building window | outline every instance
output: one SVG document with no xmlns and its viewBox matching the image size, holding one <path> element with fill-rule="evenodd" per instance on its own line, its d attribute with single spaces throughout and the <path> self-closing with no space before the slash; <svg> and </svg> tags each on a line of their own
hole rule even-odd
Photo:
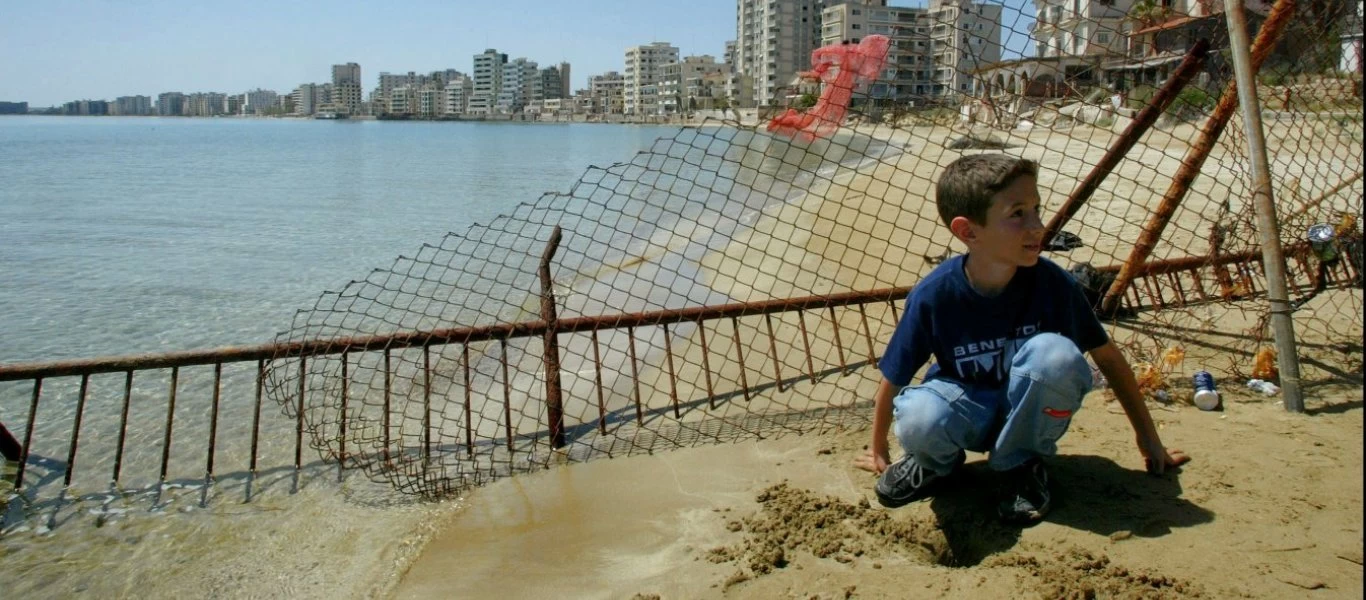
<svg viewBox="0 0 1366 600">
<path fill-rule="evenodd" d="M 1107 32 L 1098 32 L 1097 35 L 1097 44 L 1108 45 L 1110 42 L 1110 34 Z"/>
<path fill-rule="evenodd" d="M 861 25 L 859 24 L 853 24 L 852 27 L 853 30 L 859 30 L 861 29 Z"/>
</svg>

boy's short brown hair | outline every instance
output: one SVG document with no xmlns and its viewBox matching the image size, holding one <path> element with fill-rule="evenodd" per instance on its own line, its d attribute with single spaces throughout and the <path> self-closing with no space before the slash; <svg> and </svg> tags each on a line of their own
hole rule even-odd
<svg viewBox="0 0 1366 600">
<path fill-rule="evenodd" d="M 946 167 L 938 180 L 936 192 L 936 204 L 942 221 L 947 225 L 956 217 L 962 216 L 979 225 L 985 225 L 987 213 L 994 195 L 1014 182 L 1018 178 L 1025 175 L 1037 177 L 1038 167 L 1034 161 L 998 153 L 969 155 L 961 157 Z"/>
</svg>

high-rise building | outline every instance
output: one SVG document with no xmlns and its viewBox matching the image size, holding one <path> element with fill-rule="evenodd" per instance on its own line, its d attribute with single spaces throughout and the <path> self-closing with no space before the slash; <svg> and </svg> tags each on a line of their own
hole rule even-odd
<svg viewBox="0 0 1366 600">
<path fill-rule="evenodd" d="M 361 68 L 359 64 L 352 62 L 351 63 L 332 65 L 332 87 L 328 103 L 331 110 L 335 112 L 347 114 L 359 114 L 362 101 L 362 85 Z"/>
<path fill-rule="evenodd" d="M 293 114 L 300 116 L 309 116 L 315 113 L 320 103 L 319 85 L 311 83 L 303 83 L 292 92 Z"/>
<path fill-rule="evenodd" d="M 571 65 L 567 62 L 561 62 L 558 66 L 560 80 L 561 84 L 560 95 L 561 98 L 571 98 Z"/>
<path fill-rule="evenodd" d="M 445 87 L 445 97 L 446 101 L 444 115 L 453 116 L 466 114 L 470 97 L 472 95 L 473 83 L 471 78 L 462 75 L 450 80 Z"/>
<path fill-rule="evenodd" d="M 558 99 L 564 97 L 564 86 L 561 77 L 561 70 L 557 67 L 548 67 L 540 70 L 541 85 L 545 99 Z"/>
<path fill-rule="evenodd" d="M 494 49 L 486 49 L 484 52 L 473 57 L 473 77 L 472 92 L 468 103 L 467 114 L 486 115 L 492 113 L 502 90 L 503 67 L 507 62 L 507 54 L 498 52 Z"/>
<path fill-rule="evenodd" d="M 943 95 L 952 94 L 969 94 L 973 92 L 975 71 L 1001 60 L 1000 38 L 1002 5 L 998 2 L 974 2 L 970 0 L 931 0 L 928 13 L 933 24 L 930 34 L 935 70 L 935 93 Z"/>
<path fill-rule="evenodd" d="M 543 99 L 542 81 L 537 63 L 524 58 L 519 58 L 503 64 L 502 75 L 502 88 L 497 97 L 496 106 L 498 112 L 504 114 L 516 114 L 522 112 L 526 105 Z"/>
<path fill-rule="evenodd" d="M 760 107 L 785 104 L 791 81 L 798 72 L 809 70 L 811 53 L 820 43 L 822 0 L 737 0 L 737 33 L 735 62 L 737 71 L 753 79 L 753 99 Z M 737 89 L 732 95 L 742 95 Z"/>
<path fill-rule="evenodd" d="M 156 104 L 156 114 L 160 116 L 181 116 L 185 114 L 185 109 L 186 97 L 183 93 L 177 92 L 168 92 L 159 94 Z"/>
<path fill-rule="evenodd" d="M 664 65 L 678 62 L 679 50 L 667 42 L 656 42 L 646 45 L 629 47 L 625 54 L 625 63 L 623 99 L 625 115 L 642 115 L 657 114 L 658 82 Z"/>
<path fill-rule="evenodd" d="M 0 114 L 27 114 L 28 110 L 28 102 L 0 102 Z"/>
</svg>

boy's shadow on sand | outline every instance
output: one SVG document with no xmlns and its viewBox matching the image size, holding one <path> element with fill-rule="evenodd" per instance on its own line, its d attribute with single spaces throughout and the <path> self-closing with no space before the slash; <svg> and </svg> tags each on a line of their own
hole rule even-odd
<svg viewBox="0 0 1366 600">
<path fill-rule="evenodd" d="M 1053 508 L 1044 521 L 1107 536 L 1123 531 L 1139 537 L 1159 537 L 1178 527 L 1188 527 L 1212 521 L 1215 514 L 1180 497 L 1179 471 L 1156 477 L 1142 471 L 1126 469 L 1107 458 L 1094 456 L 1060 455 L 1047 461 L 1053 492 Z M 1000 476 L 988 468 L 984 460 L 966 464 L 930 503 L 952 552 L 951 565 L 960 567 L 975 566 L 987 557 L 1010 549 L 1020 540 L 1021 528 L 1001 524 L 997 517 L 997 502 Z"/>
</svg>

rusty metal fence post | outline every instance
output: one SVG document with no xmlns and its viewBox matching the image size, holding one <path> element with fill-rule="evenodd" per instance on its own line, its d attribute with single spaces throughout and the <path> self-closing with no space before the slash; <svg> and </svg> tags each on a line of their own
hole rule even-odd
<svg viewBox="0 0 1366 600">
<path fill-rule="evenodd" d="M 1224 0 L 1237 93 L 1242 109 L 1248 145 L 1250 177 L 1252 182 L 1253 202 L 1267 283 L 1267 299 L 1270 306 L 1270 319 L 1277 347 L 1281 386 L 1285 410 L 1303 413 L 1304 407 L 1300 387 L 1299 364 L 1286 277 L 1286 264 L 1280 241 L 1279 230 L 1271 186 L 1271 177 L 1254 78 L 1247 34 L 1247 25 L 1242 0 Z"/>
<path fill-rule="evenodd" d="M 562 234 L 560 226 L 556 225 L 542 255 L 539 266 L 539 274 L 541 281 L 541 318 L 547 324 L 543 335 L 544 351 L 543 359 L 545 376 L 548 428 L 551 441 L 551 447 L 557 449 L 565 446 L 561 383 L 559 375 L 560 362 L 557 335 L 556 303 L 550 269 L 550 262 L 557 250 Z"/>
</svg>

